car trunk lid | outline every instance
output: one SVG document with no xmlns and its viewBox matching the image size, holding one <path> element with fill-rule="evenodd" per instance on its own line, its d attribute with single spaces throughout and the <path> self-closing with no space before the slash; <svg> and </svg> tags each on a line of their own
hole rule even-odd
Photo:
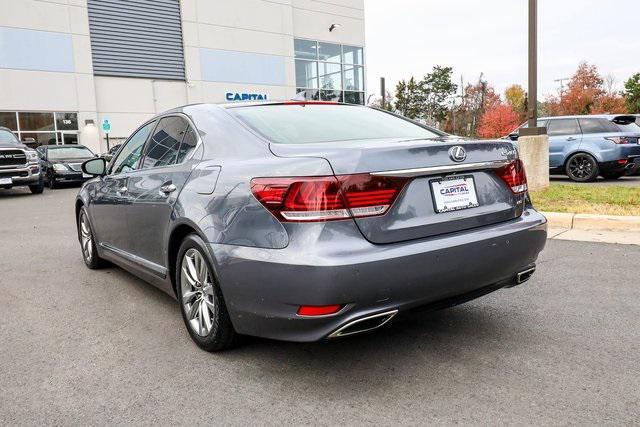
<svg viewBox="0 0 640 427">
<path fill-rule="evenodd" d="M 356 218 L 355 222 L 365 238 L 376 244 L 385 244 L 442 235 L 511 220 L 521 215 L 524 207 L 524 198 L 522 194 L 516 195 L 501 177 L 499 171 L 518 156 L 512 142 L 488 141 L 476 142 L 442 138 L 425 140 L 392 139 L 347 141 L 311 144 L 269 144 L 273 153 L 281 157 L 318 157 L 326 159 L 330 164 L 336 176 L 367 173 L 375 176 L 406 177 L 408 181 L 394 203 L 384 215 Z M 461 206 L 450 201 L 469 202 L 471 206 Z M 464 159 L 453 157 L 464 152 Z"/>
</svg>

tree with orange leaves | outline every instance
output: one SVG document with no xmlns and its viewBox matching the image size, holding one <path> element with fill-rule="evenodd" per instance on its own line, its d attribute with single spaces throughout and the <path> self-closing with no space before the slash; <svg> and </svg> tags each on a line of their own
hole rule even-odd
<svg viewBox="0 0 640 427">
<path fill-rule="evenodd" d="M 627 110 L 625 104 L 624 98 L 614 91 L 612 84 L 609 84 L 609 88 L 605 89 L 605 81 L 598 71 L 596 65 L 590 65 L 585 62 L 581 62 L 571 79 L 566 90 L 560 94 L 560 98 L 552 97 L 548 99 L 548 107 L 552 115 L 583 115 L 603 113 L 625 113 Z"/>
<path fill-rule="evenodd" d="M 519 126 L 519 115 L 509 103 L 496 103 L 488 107 L 480 119 L 477 131 L 478 136 L 482 138 L 497 138 L 507 135 Z"/>
</svg>

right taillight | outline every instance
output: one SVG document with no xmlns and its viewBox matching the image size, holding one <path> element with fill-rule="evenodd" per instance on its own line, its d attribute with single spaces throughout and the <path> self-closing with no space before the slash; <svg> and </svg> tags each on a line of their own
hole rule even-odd
<svg viewBox="0 0 640 427">
<path fill-rule="evenodd" d="M 528 190 L 526 174 L 523 163 L 520 159 L 515 159 L 505 166 L 497 169 L 498 176 L 504 181 L 514 194 L 518 195 L 524 193 Z"/>
<path fill-rule="evenodd" d="M 379 215 L 386 213 L 401 191 L 408 179 L 404 178 L 384 177 L 367 174 L 312 177 L 258 178 L 251 179 L 251 189 L 256 199 L 274 214 L 280 221 L 299 222 L 327 221 L 345 219 L 353 217 L 363 217 Z"/>
</svg>

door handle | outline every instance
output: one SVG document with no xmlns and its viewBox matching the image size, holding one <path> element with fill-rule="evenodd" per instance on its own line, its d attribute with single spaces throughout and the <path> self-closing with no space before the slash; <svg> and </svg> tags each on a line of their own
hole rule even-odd
<svg viewBox="0 0 640 427">
<path fill-rule="evenodd" d="M 574 141 L 578 138 L 573 137 L 569 137 L 565 139 L 568 141 Z"/>
<path fill-rule="evenodd" d="M 167 184 L 160 187 L 159 191 L 162 196 L 167 196 L 171 193 L 175 191 L 178 188 L 173 184 Z"/>
</svg>

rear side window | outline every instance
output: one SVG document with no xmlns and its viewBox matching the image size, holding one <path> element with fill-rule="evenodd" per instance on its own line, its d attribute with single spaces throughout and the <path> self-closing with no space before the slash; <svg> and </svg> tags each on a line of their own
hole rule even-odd
<svg viewBox="0 0 640 427">
<path fill-rule="evenodd" d="M 583 134 L 608 133 L 615 132 L 619 132 L 619 130 L 615 124 L 606 119 L 598 118 L 582 118 L 578 120 Z"/>
<path fill-rule="evenodd" d="M 621 132 L 636 133 L 640 133 L 640 126 L 636 123 L 638 122 L 634 122 L 627 124 L 617 124 L 610 122 L 613 126 L 616 126 L 619 130 Z"/>
<path fill-rule="evenodd" d="M 177 163 L 181 163 L 192 153 L 195 148 L 197 144 L 198 140 L 195 130 L 190 126 L 188 126 L 178 152 Z"/>
<path fill-rule="evenodd" d="M 230 112 L 270 141 L 275 143 L 292 144 L 315 143 L 370 139 L 398 138 L 409 139 L 425 139 L 436 138 L 443 135 L 393 115 L 370 108 L 344 105 L 300 104 L 292 104 L 252 106 L 230 108 Z"/>
<path fill-rule="evenodd" d="M 576 119 L 556 119 L 554 120 L 549 120 L 548 129 L 548 136 L 554 136 L 567 135 L 580 134 L 580 130 Z"/>
<path fill-rule="evenodd" d="M 174 164 L 177 161 L 180 144 L 185 134 L 188 125 L 185 119 L 175 116 L 161 119 L 145 149 L 142 168 L 162 167 Z"/>
</svg>

